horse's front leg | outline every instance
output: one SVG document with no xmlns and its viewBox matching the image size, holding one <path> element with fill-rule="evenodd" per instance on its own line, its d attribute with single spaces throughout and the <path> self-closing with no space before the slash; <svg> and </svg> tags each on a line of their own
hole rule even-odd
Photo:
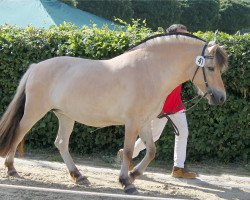
<svg viewBox="0 0 250 200">
<path fill-rule="evenodd" d="M 123 153 L 123 157 L 120 174 L 119 179 L 119 181 L 124 188 L 125 193 L 130 194 L 137 194 L 138 192 L 133 184 L 132 184 L 128 175 L 128 168 L 130 161 L 131 163 L 134 148 L 135 142 L 138 135 L 138 128 L 133 125 L 125 125 L 125 136 Z"/>
<path fill-rule="evenodd" d="M 58 148 L 61 155 L 69 171 L 69 173 L 73 182 L 78 183 L 90 184 L 86 177 L 81 174 L 77 168 L 69 152 L 68 146 L 69 144 L 69 140 L 72 130 L 73 130 L 74 122 L 73 120 L 62 114 L 54 112 L 58 118 L 59 122 L 59 128 L 57 137 L 55 141 L 55 146 Z"/>
<path fill-rule="evenodd" d="M 129 175 L 131 181 L 132 183 L 135 179 L 137 177 L 143 174 L 143 173 L 149 164 L 154 158 L 155 157 L 156 149 L 153 139 L 152 134 L 151 125 L 150 123 L 143 127 L 143 128 L 139 135 L 141 139 L 144 143 L 146 147 L 146 154 L 141 162 L 131 171 Z"/>
</svg>

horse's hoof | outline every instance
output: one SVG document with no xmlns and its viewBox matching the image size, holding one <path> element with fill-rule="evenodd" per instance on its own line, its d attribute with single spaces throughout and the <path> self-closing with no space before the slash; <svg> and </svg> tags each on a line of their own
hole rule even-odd
<svg viewBox="0 0 250 200">
<path fill-rule="evenodd" d="M 75 170 L 71 172 L 70 171 L 70 176 L 72 180 L 75 184 L 88 185 L 90 183 L 87 178 L 87 177 L 81 175 L 81 174 L 78 170 L 77 168 L 76 170 Z"/>
<path fill-rule="evenodd" d="M 86 178 L 88 177 L 83 176 L 79 176 L 76 180 L 75 178 L 75 183 L 81 185 L 90 185 L 90 181 Z"/>
<path fill-rule="evenodd" d="M 19 177 L 19 175 L 15 169 L 10 169 L 12 170 L 8 170 L 7 174 L 10 176 L 15 177 Z"/>
<path fill-rule="evenodd" d="M 129 185 L 128 186 L 124 188 L 124 192 L 129 195 L 135 195 L 139 194 L 139 193 L 133 184 Z"/>
</svg>

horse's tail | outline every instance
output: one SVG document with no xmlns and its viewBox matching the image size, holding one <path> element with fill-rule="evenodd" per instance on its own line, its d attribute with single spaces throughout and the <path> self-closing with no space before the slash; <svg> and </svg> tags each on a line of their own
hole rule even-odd
<svg viewBox="0 0 250 200">
<path fill-rule="evenodd" d="M 10 149 L 16 137 L 16 130 L 22 117 L 24 113 L 25 103 L 26 99 L 25 88 L 28 77 L 31 71 L 31 66 L 23 76 L 20 82 L 15 95 L 13 99 L 9 105 L 7 109 L 3 115 L 0 121 L 0 156 L 6 156 Z"/>
</svg>

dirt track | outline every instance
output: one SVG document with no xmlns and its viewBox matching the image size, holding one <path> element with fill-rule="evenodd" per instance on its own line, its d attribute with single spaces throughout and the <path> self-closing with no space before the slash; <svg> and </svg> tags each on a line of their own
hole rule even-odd
<svg viewBox="0 0 250 200">
<path fill-rule="evenodd" d="M 110 196 L 106 193 L 124 195 L 123 191 L 118 182 L 119 166 L 115 164 L 109 164 L 101 162 L 100 160 L 90 159 L 83 161 L 79 158 L 74 160 L 82 173 L 87 176 L 91 184 L 90 186 L 76 185 L 71 182 L 66 171 L 66 166 L 61 162 L 48 161 L 52 159 L 42 160 L 38 156 L 34 157 L 29 156 L 24 159 L 15 159 L 15 165 L 20 176 L 19 178 L 7 177 L 6 170 L 3 166 L 4 159 L 0 158 L 1 165 L 0 170 L 0 199 L 6 200 L 25 199 L 39 200 L 56 199 L 90 199 L 94 200 L 105 199 L 127 199 L 126 196 L 115 197 Z M 175 179 L 170 176 L 170 171 L 163 168 L 150 167 L 144 175 L 134 182 L 141 196 L 152 197 L 158 197 L 176 199 L 230 199 L 250 200 L 250 173 L 247 169 L 239 167 L 227 166 L 222 167 L 216 166 L 196 165 L 198 166 L 191 166 L 191 169 L 200 172 L 199 178 L 194 180 Z M 92 192 L 96 192 L 99 194 L 90 194 L 84 195 L 83 191 Z M 53 189 L 61 189 L 57 191 L 53 191 Z M 45 189 L 50 187 L 50 191 Z"/>
</svg>

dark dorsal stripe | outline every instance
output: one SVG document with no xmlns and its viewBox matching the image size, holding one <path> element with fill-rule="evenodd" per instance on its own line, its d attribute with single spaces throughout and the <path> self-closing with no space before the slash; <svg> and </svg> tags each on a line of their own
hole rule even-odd
<svg viewBox="0 0 250 200">
<path fill-rule="evenodd" d="M 197 39 L 206 43 L 206 41 L 201 38 L 189 33 L 185 33 L 180 32 L 176 33 L 170 33 L 160 34 L 154 35 L 150 37 L 145 39 L 138 43 L 130 47 L 127 51 L 131 50 L 136 47 L 148 41 L 149 40 L 160 37 L 169 36 L 173 36 L 173 35 L 177 36 L 181 35 L 182 36 L 186 36 L 192 38 Z"/>
</svg>

